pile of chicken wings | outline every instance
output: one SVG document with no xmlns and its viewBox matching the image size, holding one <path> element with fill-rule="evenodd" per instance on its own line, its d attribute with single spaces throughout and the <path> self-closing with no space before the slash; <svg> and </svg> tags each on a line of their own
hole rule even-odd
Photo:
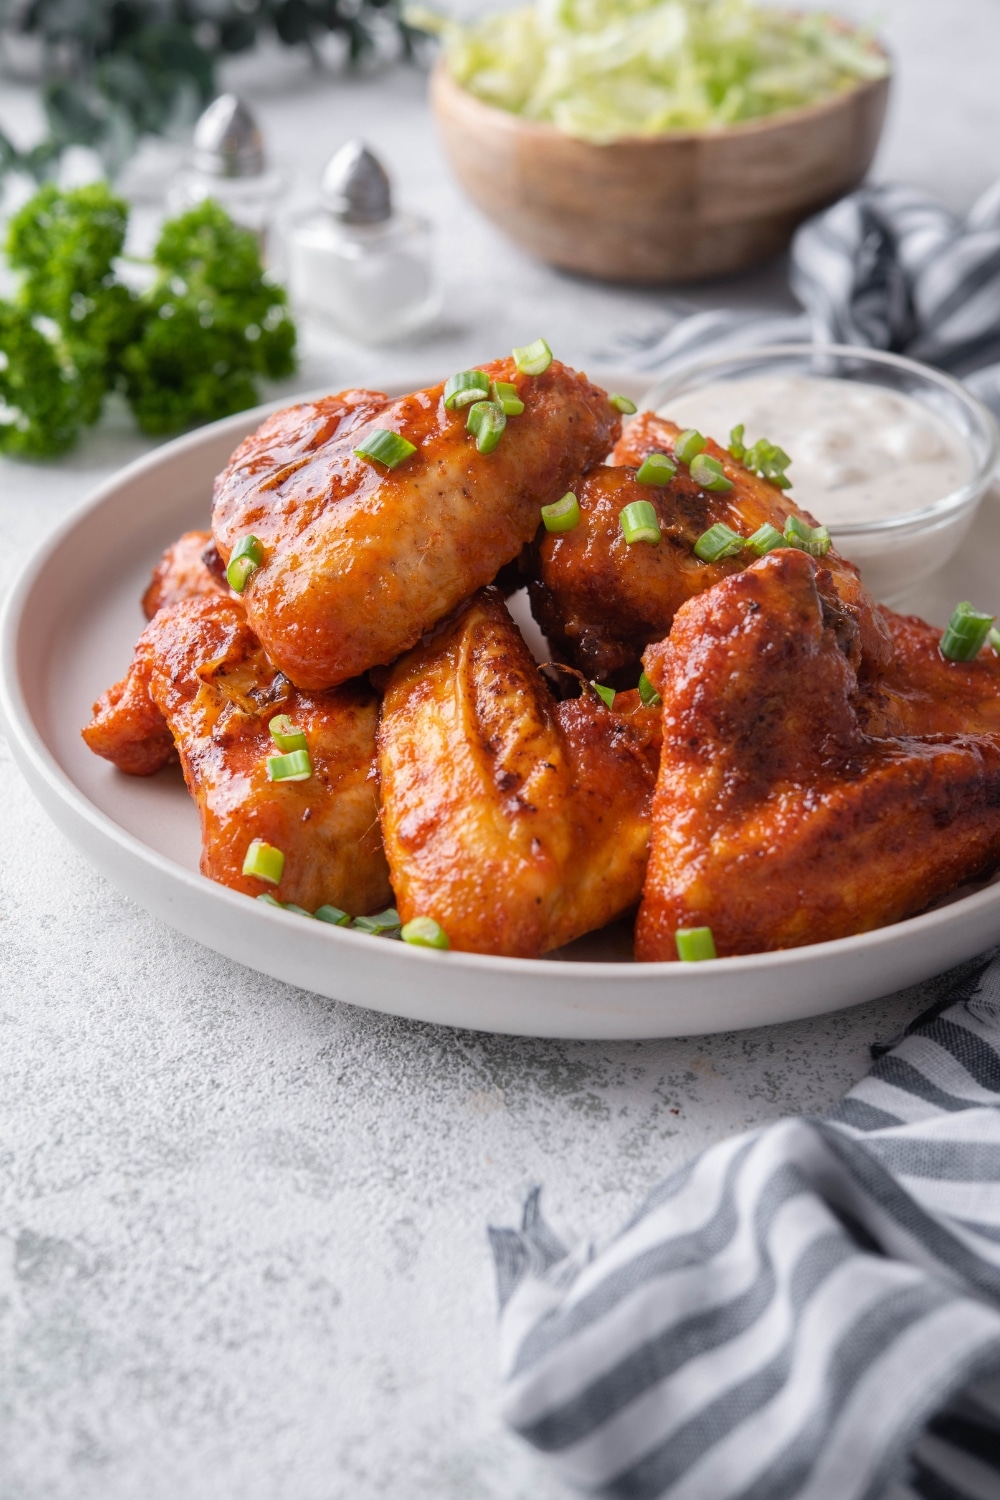
<svg viewBox="0 0 1000 1500">
<path fill-rule="evenodd" d="M 455 950 L 538 957 L 637 909 L 634 955 L 645 962 L 677 959 L 676 932 L 710 927 L 719 957 L 786 948 L 862 932 L 905 917 L 1000 864 L 1000 662 L 990 650 L 965 663 L 943 659 L 936 629 L 876 605 L 848 560 L 791 545 L 704 561 L 694 551 L 698 537 L 720 522 L 746 538 L 767 522 L 785 534 L 790 515 L 816 525 L 788 496 L 709 439 L 704 451 L 719 463 L 729 487 L 703 488 L 683 461 L 663 484 L 636 478 L 649 454 L 674 455 L 677 427 L 647 412 L 626 423 L 608 393 L 554 359 L 540 375 L 501 359 L 480 368 L 523 406 L 488 452 L 440 385 L 399 399 L 355 389 L 276 413 L 239 446 L 215 485 L 211 532 L 188 533 L 167 550 L 142 601 L 148 621 L 126 677 L 100 697 L 83 738 L 127 775 L 150 775 L 177 758 L 202 819 L 202 873 L 237 890 L 311 911 L 329 905 L 358 917 L 394 902 L 402 922 L 432 917 Z M 305 735 L 312 773 L 302 780 L 271 780 L 272 722 L 280 715 Z M 553 665 L 538 667 L 504 601 L 525 585 Z M 627 541 L 620 514 L 637 500 L 654 507 L 660 540 Z M 284 854 L 279 885 L 242 871 L 254 839 Z M 226 565 L 249 536 L 260 558 L 239 595 L 227 583 Z M 403 437 L 413 450 L 392 468 L 365 453 L 377 431 Z M 572 491 L 580 514 L 569 530 L 546 531 L 540 511 Z"/>
</svg>

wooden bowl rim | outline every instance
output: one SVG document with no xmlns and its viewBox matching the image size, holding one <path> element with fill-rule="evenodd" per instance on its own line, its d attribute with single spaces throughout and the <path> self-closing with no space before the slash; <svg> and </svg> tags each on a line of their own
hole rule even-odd
<svg viewBox="0 0 1000 1500">
<path fill-rule="evenodd" d="M 479 112 L 497 128 L 538 137 L 542 140 L 554 140 L 597 151 L 626 147 L 651 149 L 702 142 L 722 142 L 775 132 L 809 119 L 836 114 L 867 93 L 887 88 L 893 76 L 892 59 L 888 49 L 880 39 L 872 38 L 872 46 L 884 56 L 889 66 L 885 74 L 875 79 L 860 80 L 850 88 L 824 99 L 762 117 L 712 129 L 665 131 L 653 134 L 631 134 L 618 136 L 606 142 L 589 141 L 563 131 L 550 122 L 528 120 L 512 112 L 486 102 L 459 84 L 451 74 L 443 53 L 436 59 L 432 71 L 432 95 L 447 90 L 467 109 Z"/>
</svg>

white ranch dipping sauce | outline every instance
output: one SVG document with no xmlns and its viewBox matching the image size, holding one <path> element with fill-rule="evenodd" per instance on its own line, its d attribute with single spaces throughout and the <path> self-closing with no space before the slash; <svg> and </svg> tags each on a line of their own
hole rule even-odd
<svg viewBox="0 0 1000 1500">
<path fill-rule="evenodd" d="M 960 435 L 916 399 L 868 384 L 825 377 L 763 375 L 713 383 L 674 398 L 659 411 L 683 427 L 693 427 L 726 447 L 732 427 L 744 423 L 746 446 L 763 437 L 785 449 L 792 459 L 787 473 L 795 500 L 829 528 L 881 520 L 922 509 L 960 488 L 972 473 L 972 461 Z"/>
</svg>

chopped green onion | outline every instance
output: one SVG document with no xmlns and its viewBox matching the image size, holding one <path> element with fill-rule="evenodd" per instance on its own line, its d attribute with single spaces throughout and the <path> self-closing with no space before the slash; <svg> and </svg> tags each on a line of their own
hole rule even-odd
<svg viewBox="0 0 1000 1500">
<path fill-rule="evenodd" d="M 610 403 L 622 413 L 626 415 L 636 414 L 637 409 L 636 404 L 628 397 L 618 393 L 612 393 L 609 397 Z"/>
<path fill-rule="evenodd" d="M 784 534 L 770 523 L 764 522 L 750 537 L 746 539 L 744 545 L 746 549 L 754 553 L 759 557 L 763 557 L 776 548 L 786 545 Z"/>
<path fill-rule="evenodd" d="M 309 779 L 313 776 L 313 767 L 308 749 L 297 749 L 286 754 L 269 757 L 267 761 L 268 777 L 271 782 L 297 782 Z"/>
<path fill-rule="evenodd" d="M 417 451 L 416 446 L 394 431 L 378 428 L 372 431 L 353 452 L 360 458 L 380 463 L 392 470 Z"/>
<path fill-rule="evenodd" d="M 694 546 L 694 554 L 703 561 L 713 563 L 727 557 L 733 556 L 743 550 L 745 539 L 724 523 L 717 523 L 700 535 Z"/>
<path fill-rule="evenodd" d="M 545 529 L 551 533 L 562 533 L 573 530 L 579 523 L 582 516 L 576 494 L 568 491 L 561 499 L 547 506 L 541 507 L 541 514 Z"/>
<path fill-rule="evenodd" d="M 280 751 L 285 752 L 308 749 L 306 736 L 304 732 L 296 727 L 288 715 L 282 714 L 271 719 L 269 723 L 269 730 L 272 738 Z"/>
<path fill-rule="evenodd" d="M 642 669 L 637 686 L 640 700 L 645 707 L 657 707 L 661 705 L 662 699 L 643 669 Z"/>
<path fill-rule="evenodd" d="M 285 904 L 285 910 L 312 920 L 314 914 L 296 903 L 289 902 Z"/>
<path fill-rule="evenodd" d="M 682 463 L 690 465 L 693 459 L 706 448 L 706 440 L 696 429 L 687 429 L 678 436 L 674 443 L 674 455 Z"/>
<path fill-rule="evenodd" d="M 629 546 L 638 542 L 659 543 L 661 534 L 655 509 L 649 501 L 634 501 L 622 508 L 619 514 L 620 524 L 626 542 Z"/>
<path fill-rule="evenodd" d="M 393 908 L 388 908 L 382 912 L 371 916 L 360 916 L 355 918 L 352 925 L 356 929 L 374 935 L 380 935 L 386 933 L 397 933 L 401 924 L 398 912 Z"/>
<path fill-rule="evenodd" d="M 553 358 L 552 352 L 545 340 L 540 338 L 529 345 L 515 348 L 512 352 L 518 373 L 533 376 L 540 375 L 549 368 Z"/>
<path fill-rule="evenodd" d="M 447 950 L 451 946 L 446 932 L 434 919 L 424 916 L 418 916 L 402 926 L 400 934 L 403 941 L 412 945 L 442 950 Z"/>
<path fill-rule="evenodd" d="M 487 401 L 480 401 L 469 407 L 466 428 L 476 436 L 476 444 L 478 451 L 485 454 L 494 451 L 505 428 L 507 419 L 503 409 L 498 403 Z"/>
<path fill-rule="evenodd" d="M 829 552 L 831 545 L 830 533 L 825 526 L 811 527 L 799 517 L 793 514 L 786 519 L 784 534 L 787 544 L 816 557 L 823 557 Z"/>
<path fill-rule="evenodd" d="M 679 959 L 683 962 L 696 962 L 717 959 L 717 954 L 713 934 L 709 926 L 694 928 L 680 928 L 675 931 L 675 942 Z"/>
<path fill-rule="evenodd" d="M 253 840 L 248 847 L 242 868 L 243 875 L 261 879 L 278 886 L 282 877 L 285 860 L 284 852 L 259 838 Z"/>
<path fill-rule="evenodd" d="M 742 460 L 746 467 L 777 487 L 785 490 L 791 487 L 791 481 L 787 478 L 785 471 L 791 462 L 789 455 L 781 448 L 765 439 L 759 439 L 751 448 L 746 450 Z"/>
<path fill-rule="evenodd" d="M 939 647 L 941 655 L 947 660 L 963 662 L 973 660 L 986 640 L 995 617 L 975 610 L 969 601 L 962 601 L 956 607 L 942 636 Z"/>
<path fill-rule="evenodd" d="M 693 459 L 690 466 L 691 477 L 704 489 L 715 492 L 725 492 L 733 489 L 733 483 L 726 476 L 720 461 L 706 454 L 700 454 Z"/>
<path fill-rule="evenodd" d="M 608 686 L 599 684 L 595 681 L 591 681 L 591 686 L 596 694 L 607 707 L 612 708 L 614 704 L 616 696 L 616 691 Z"/>
<path fill-rule="evenodd" d="M 733 458 L 740 462 L 745 458 L 746 450 L 743 440 L 745 431 L 745 424 L 741 423 L 731 429 L 729 440 L 728 450 Z"/>
<path fill-rule="evenodd" d="M 317 920 L 341 927 L 351 926 L 351 916 L 346 912 L 330 904 L 324 904 L 317 908 L 314 915 Z"/>
<path fill-rule="evenodd" d="M 987 635 L 987 641 L 993 649 L 996 654 L 1000 655 L 1000 631 L 995 628 L 991 628 Z"/>
<path fill-rule="evenodd" d="M 488 395 L 490 388 L 489 377 L 481 370 L 467 370 L 454 375 L 445 384 L 443 395 L 446 409 L 453 410 L 463 407 Z"/>
<path fill-rule="evenodd" d="M 501 406 L 506 416 L 514 416 L 522 414 L 524 410 L 524 402 L 520 399 L 516 386 L 508 382 L 493 382 L 490 388 L 490 399 Z"/>
<path fill-rule="evenodd" d="M 285 904 L 280 901 L 270 893 L 262 893 L 257 895 L 255 899 L 259 902 L 285 910 Z"/>
<path fill-rule="evenodd" d="M 656 451 L 646 456 L 636 473 L 635 478 L 637 483 L 659 486 L 664 486 L 676 475 L 677 466 L 668 455 Z"/>
<path fill-rule="evenodd" d="M 249 580 L 262 564 L 264 560 L 263 547 L 254 535 L 246 535 L 238 541 L 231 555 L 226 571 L 227 580 L 231 588 L 241 595 Z"/>
</svg>

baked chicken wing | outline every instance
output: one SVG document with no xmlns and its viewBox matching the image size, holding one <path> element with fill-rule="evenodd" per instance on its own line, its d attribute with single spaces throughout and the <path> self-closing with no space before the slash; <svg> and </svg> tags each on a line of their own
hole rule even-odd
<svg viewBox="0 0 1000 1500">
<path fill-rule="evenodd" d="M 539 507 L 560 497 L 582 472 L 604 458 L 620 432 L 620 418 L 605 392 L 557 361 L 538 377 L 518 375 L 512 360 L 482 366 L 489 378 L 515 384 L 525 410 L 510 418 L 494 452 L 479 453 L 464 410 L 448 411 L 440 385 L 393 401 L 377 392 L 352 391 L 277 413 L 239 447 L 215 486 L 213 531 L 225 562 L 240 539 L 251 534 L 263 545 L 264 560 L 243 595 L 249 620 L 272 660 L 302 689 L 325 689 L 394 659 L 517 556 L 539 527 Z M 417 449 L 392 470 L 354 453 L 378 428 L 400 434 Z"/>
<path fill-rule="evenodd" d="M 862 932 L 916 913 L 960 883 L 983 875 L 1000 862 L 1000 736 L 952 732 L 878 737 L 864 733 L 857 714 L 857 683 L 844 625 L 858 629 L 827 570 L 803 553 L 782 548 L 681 607 L 669 638 L 645 652 L 645 670 L 663 697 L 663 745 L 654 806 L 650 861 L 636 931 L 636 955 L 643 960 L 674 960 L 676 929 L 710 926 L 720 956 L 792 947 Z"/>
<path fill-rule="evenodd" d="M 159 609 L 186 599 L 205 596 L 235 598 L 228 584 L 210 531 L 189 531 L 168 547 L 154 570 L 150 583 L 142 597 L 142 608 L 148 621 Z"/>
<path fill-rule="evenodd" d="M 204 596 L 163 607 L 141 635 L 129 673 L 95 704 L 93 721 L 82 731 L 89 748 L 130 774 L 151 775 L 177 753 L 202 823 L 202 873 L 249 896 L 267 892 L 311 910 L 327 902 L 356 915 L 384 906 L 392 898 L 379 830 L 375 753 L 378 701 L 370 689 L 357 683 L 313 695 L 296 690 L 268 661 L 237 600 Z M 307 781 L 269 781 L 266 760 L 277 752 L 268 728 L 271 718 L 285 713 L 307 737 L 313 773 Z M 285 853 L 284 871 L 278 888 L 241 872 L 248 845 L 259 838 Z"/>
<path fill-rule="evenodd" d="M 387 684 L 379 732 L 383 832 L 399 913 L 405 921 L 417 915 L 432 916 L 444 927 L 455 949 L 527 957 L 540 955 L 608 922 L 638 900 L 647 854 L 649 813 L 656 759 L 653 736 L 632 703 L 628 715 L 615 713 L 591 694 L 557 704 L 505 608 L 498 589 L 481 590 L 461 613 L 398 663 Z"/>
<path fill-rule="evenodd" d="M 720 521 L 746 537 L 768 522 L 781 531 L 790 513 L 815 524 L 785 493 L 746 469 L 725 450 L 709 440 L 705 452 L 720 461 L 734 488 L 722 494 L 703 489 L 680 463 L 675 478 L 662 488 L 636 483 L 635 471 L 650 452 L 672 453 L 678 427 L 664 419 L 647 412 L 629 423 L 611 458 L 615 467 L 594 469 L 576 490 L 582 520 L 568 533 L 545 535 L 539 544 L 536 577 L 530 587 L 533 613 L 556 651 L 591 677 L 620 682 L 634 679 L 643 649 L 668 633 L 676 611 L 687 600 L 752 562 L 749 551 L 711 563 L 700 562 L 692 549 L 701 534 Z M 892 655 L 887 626 L 852 565 L 831 550 L 825 561 L 844 605 L 858 623 L 857 645 L 864 674 L 883 669 Z M 639 499 L 652 503 L 662 533 L 660 542 L 626 544 L 618 516 L 624 506 Z"/>
<path fill-rule="evenodd" d="M 971 734 L 1000 733 L 1000 660 L 991 648 L 981 651 L 971 662 L 945 660 L 939 649 L 942 631 L 915 616 L 902 616 L 886 608 L 882 609 L 893 643 L 893 660 L 881 676 L 866 685 L 860 705 L 864 726 L 869 733 L 884 735 Z"/>
</svg>

